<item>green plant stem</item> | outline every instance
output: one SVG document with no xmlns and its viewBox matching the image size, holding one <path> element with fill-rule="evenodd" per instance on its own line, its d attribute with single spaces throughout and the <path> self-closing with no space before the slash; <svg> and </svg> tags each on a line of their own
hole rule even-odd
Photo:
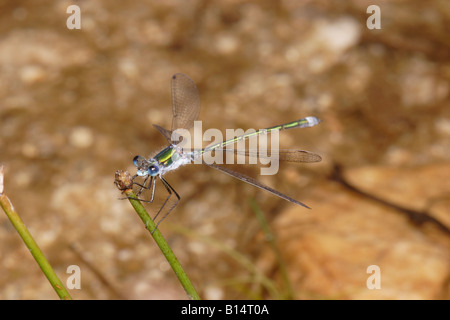
<svg viewBox="0 0 450 320">
<path fill-rule="evenodd" d="M 38 246 L 15 210 L 8 197 L 3 193 L 0 196 L 0 205 L 19 234 L 23 240 L 41 269 L 60 298 L 66 300 L 70 300 L 72 299 L 60 280 Z"/>
<path fill-rule="evenodd" d="M 131 189 L 123 190 L 128 199 L 150 233 L 169 263 L 189 297 L 194 300 L 201 300 L 198 294 L 184 270 L 173 252 L 159 230 L 156 227 L 154 222 L 148 214 L 143 206 L 139 200 L 137 200 L 137 197 Z"/>
</svg>

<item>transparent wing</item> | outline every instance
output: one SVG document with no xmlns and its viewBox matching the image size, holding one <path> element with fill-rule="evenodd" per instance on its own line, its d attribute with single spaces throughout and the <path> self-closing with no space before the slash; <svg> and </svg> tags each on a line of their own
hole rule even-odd
<svg viewBox="0 0 450 320">
<path fill-rule="evenodd" d="M 309 163 L 316 162 L 320 162 L 322 159 L 320 155 L 308 151 L 300 150 L 288 150 L 284 149 L 274 150 L 253 150 L 241 149 L 243 150 L 235 149 L 228 149 L 215 149 L 218 151 L 222 151 L 235 153 L 237 155 L 243 155 L 248 157 L 252 157 L 268 159 L 279 159 L 280 161 L 297 162 Z"/>
<path fill-rule="evenodd" d="M 290 202 L 304 207 L 310 209 L 308 206 L 272 188 L 267 186 L 260 182 L 252 178 L 241 173 L 236 172 L 225 167 L 213 164 L 209 164 L 202 162 L 206 165 L 210 167 L 223 172 L 233 177 L 252 185 L 267 191 L 281 198 Z"/>
<path fill-rule="evenodd" d="M 159 126 L 160 125 L 153 124 L 154 127 L 170 142 L 168 143 L 172 143 L 172 136 L 171 138 L 172 132 L 166 129 Z"/>
<path fill-rule="evenodd" d="M 172 132 L 178 129 L 189 129 L 193 127 L 194 121 L 198 118 L 200 110 L 200 97 L 196 86 L 193 80 L 186 75 L 179 73 L 172 76 L 172 101 L 173 113 Z"/>
</svg>

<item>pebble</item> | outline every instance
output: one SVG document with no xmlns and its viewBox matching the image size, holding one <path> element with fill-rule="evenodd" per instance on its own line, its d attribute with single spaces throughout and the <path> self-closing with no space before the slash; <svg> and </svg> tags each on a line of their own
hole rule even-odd
<svg viewBox="0 0 450 320">
<path fill-rule="evenodd" d="M 69 139 L 69 143 L 73 146 L 79 148 L 86 148 L 90 147 L 93 143 L 94 139 L 93 133 L 91 129 L 86 127 L 75 127 L 70 134 Z"/>
</svg>

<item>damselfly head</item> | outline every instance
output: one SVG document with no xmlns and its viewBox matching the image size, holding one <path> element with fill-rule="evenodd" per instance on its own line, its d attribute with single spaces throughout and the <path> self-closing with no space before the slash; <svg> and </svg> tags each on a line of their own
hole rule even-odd
<svg viewBox="0 0 450 320">
<path fill-rule="evenodd" d="M 151 164 L 148 168 L 147 170 L 147 174 L 151 176 L 156 176 L 159 172 L 159 166 L 155 164 Z"/>
<path fill-rule="evenodd" d="M 140 176 L 145 176 L 149 174 L 148 171 L 150 165 L 148 161 L 144 157 L 140 156 L 135 156 L 133 160 L 133 164 L 137 167 L 137 175 Z"/>
</svg>

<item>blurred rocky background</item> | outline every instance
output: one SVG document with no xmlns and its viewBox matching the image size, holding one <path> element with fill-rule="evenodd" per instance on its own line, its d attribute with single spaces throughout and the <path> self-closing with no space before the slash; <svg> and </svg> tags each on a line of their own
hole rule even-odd
<svg viewBox="0 0 450 320">
<path fill-rule="evenodd" d="M 0 163 L 5 166 L 5 191 L 64 284 L 69 264 L 81 267 L 81 290 L 69 290 L 74 299 L 187 299 L 186 295 L 142 223 L 114 185 L 114 172 L 119 169 L 133 171 L 132 158 L 138 154 L 148 156 L 168 143 L 150 124 L 171 128 L 170 77 L 180 71 L 195 80 L 201 94 L 203 129 L 262 128 L 309 116 L 317 116 L 324 121 L 317 127 L 280 132 L 281 148 L 305 149 L 320 154 L 324 161 L 314 164 L 282 164 L 276 176 L 259 176 L 259 166 L 237 165 L 229 167 L 251 176 L 309 205 L 313 210 L 295 206 L 272 195 L 201 165 L 186 166 L 165 177 L 182 197 L 181 202 L 160 227 L 203 299 L 448 299 L 450 295 L 450 86 L 450 4 L 447 0 L 373 1 L 286 0 L 282 1 L 183 1 L 179 0 L 118 2 L 103 1 L 0 1 Z M 0 299 L 57 299 L 56 295 L 7 218 L 0 213 Z M 381 29 L 369 30 L 366 25 L 369 5 L 375 4 L 381 9 Z M 81 29 L 67 29 L 68 7 L 75 4 L 81 8 Z M 380 289 L 368 289 L 371 278 L 370 265 L 379 267 Z M 165 196 L 163 185 L 157 185 L 158 200 L 147 208 L 154 214 Z M 271 231 L 267 232 L 260 216 L 264 216 Z"/>
</svg>

